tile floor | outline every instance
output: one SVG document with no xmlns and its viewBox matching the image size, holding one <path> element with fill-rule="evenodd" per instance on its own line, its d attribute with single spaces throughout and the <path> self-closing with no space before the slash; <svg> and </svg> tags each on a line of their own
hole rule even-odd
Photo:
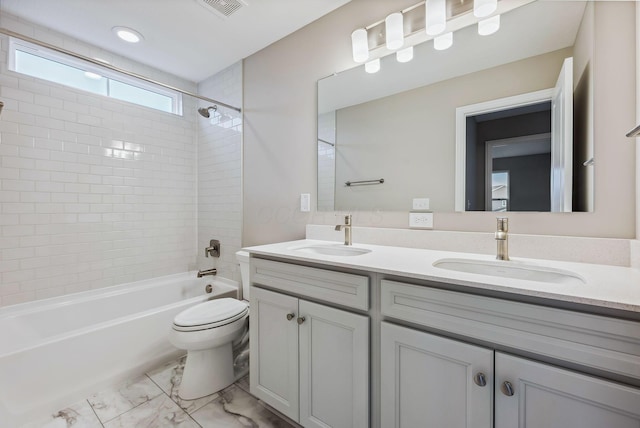
<svg viewBox="0 0 640 428">
<path fill-rule="evenodd" d="M 166 364 L 120 386 L 99 392 L 86 399 L 60 411 L 49 420 L 38 423 L 28 424 L 25 428 L 149 428 L 171 427 L 190 428 L 231 428 L 254 427 L 293 428 L 299 426 L 277 415 L 259 400 L 249 394 L 248 376 L 218 393 L 195 400 L 181 400 L 177 395 L 177 388 L 181 380 L 185 357 L 178 360 Z"/>
</svg>

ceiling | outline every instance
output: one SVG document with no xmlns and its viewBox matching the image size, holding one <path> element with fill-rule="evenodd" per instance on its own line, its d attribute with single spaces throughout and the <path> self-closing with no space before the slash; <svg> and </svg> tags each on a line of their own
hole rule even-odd
<svg viewBox="0 0 640 428">
<path fill-rule="evenodd" d="M 351 0 L 241 0 L 245 4 L 227 18 L 217 14 L 200 0 L 0 0 L 0 13 L 6 12 L 55 30 L 96 46 L 192 81 L 199 82 L 290 34 L 346 3 Z M 125 26 L 135 29 L 145 37 L 142 43 L 128 44 L 118 39 L 111 30 L 115 26 Z"/>
</svg>

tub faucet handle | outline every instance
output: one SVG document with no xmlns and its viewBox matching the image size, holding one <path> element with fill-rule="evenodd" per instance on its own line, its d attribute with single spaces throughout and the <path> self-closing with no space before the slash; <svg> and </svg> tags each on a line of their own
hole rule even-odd
<svg viewBox="0 0 640 428">
<path fill-rule="evenodd" d="M 210 255 L 217 258 L 220 257 L 220 242 L 219 240 L 212 239 L 210 242 L 209 247 L 205 247 L 205 257 L 209 257 Z"/>
</svg>

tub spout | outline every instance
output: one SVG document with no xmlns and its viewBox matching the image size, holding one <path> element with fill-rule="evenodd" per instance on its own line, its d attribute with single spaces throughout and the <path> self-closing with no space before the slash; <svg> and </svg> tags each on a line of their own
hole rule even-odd
<svg viewBox="0 0 640 428">
<path fill-rule="evenodd" d="M 203 270 L 199 270 L 197 274 L 197 277 L 200 278 L 204 276 L 211 275 L 213 276 L 217 274 L 217 270 L 216 268 L 212 268 L 212 269 Z"/>
</svg>

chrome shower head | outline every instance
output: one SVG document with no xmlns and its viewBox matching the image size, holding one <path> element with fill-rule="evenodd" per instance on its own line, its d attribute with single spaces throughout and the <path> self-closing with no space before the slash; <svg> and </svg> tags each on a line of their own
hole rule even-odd
<svg viewBox="0 0 640 428">
<path fill-rule="evenodd" d="M 206 108 L 203 107 L 199 108 L 198 109 L 198 113 L 202 116 L 206 118 L 209 118 L 210 116 L 210 110 L 217 111 L 217 105 L 213 105 Z"/>
</svg>

